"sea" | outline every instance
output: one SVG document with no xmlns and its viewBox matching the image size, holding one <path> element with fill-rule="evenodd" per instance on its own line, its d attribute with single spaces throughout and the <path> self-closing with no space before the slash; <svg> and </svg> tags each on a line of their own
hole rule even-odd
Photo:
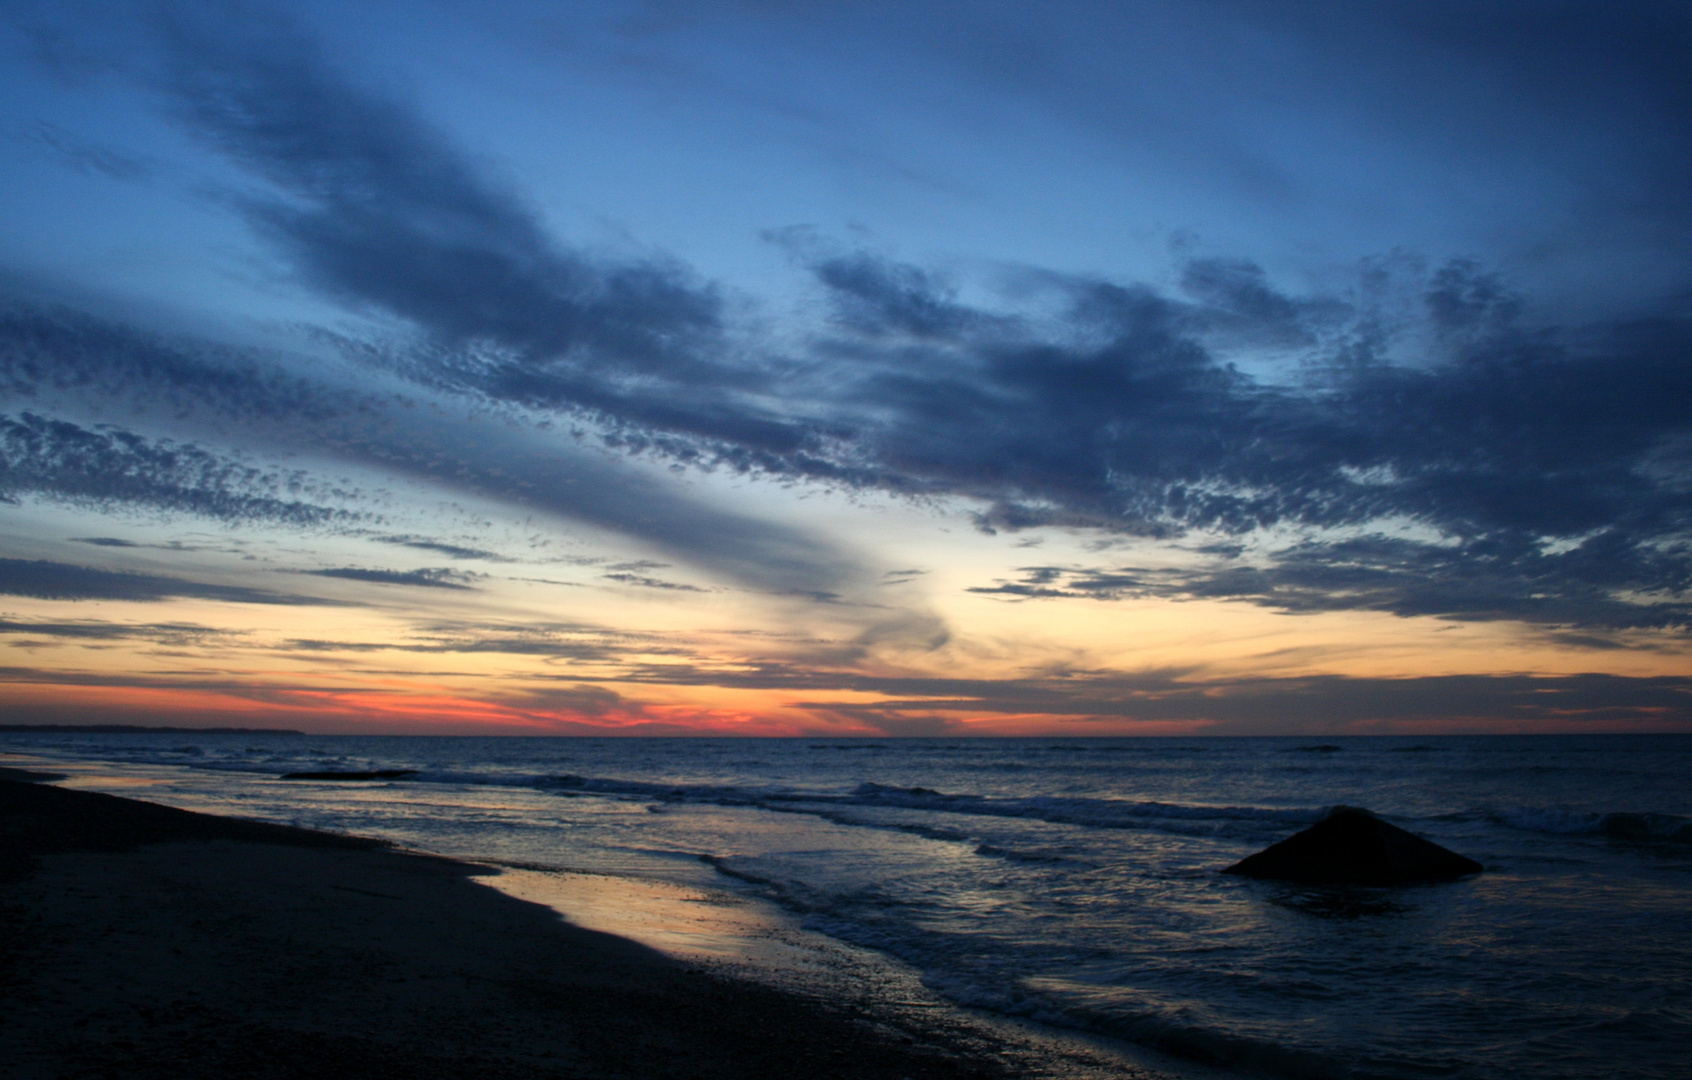
<svg viewBox="0 0 1692 1080">
<path fill-rule="evenodd" d="M 0 735 L 4 763 L 72 769 L 78 785 L 211 812 L 386 838 L 408 847 L 508 866 L 581 872 L 736 893 L 779 908 L 810 932 L 891 957 L 916 972 L 929 990 L 959 1006 L 1127 1041 L 1241 1075 L 1360 1080 L 1692 1077 L 1692 735 L 1286 738 L 964 739 L 662 739 L 387 737 L 177 733 Z M 1335 805 L 1358 806 L 1482 863 L 1485 872 L 1456 882 L 1396 888 L 1311 888 L 1224 875 L 1222 868 L 1321 819 Z M 415 769 L 407 778 L 357 783 L 281 780 L 290 771 Z"/>
</svg>

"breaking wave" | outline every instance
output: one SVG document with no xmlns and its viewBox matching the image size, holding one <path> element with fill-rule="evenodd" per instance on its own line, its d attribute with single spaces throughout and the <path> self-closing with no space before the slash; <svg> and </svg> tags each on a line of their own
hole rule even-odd
<svg viewBox="0 0 1692 1080">
<path fill-rule="evenodd" d="M 1629 841 L 1692 844 L 1692 820 L 1678 815 L 1643 812 L 1618 812 L 1604 813 L 1576 811 L 1556 808 L 1518 808 L 1513 810 L 1494 812 L 1487 816 L 1497 824 L 1526 831 L 1559 835 L 1589 835 Z"/>
</svg>

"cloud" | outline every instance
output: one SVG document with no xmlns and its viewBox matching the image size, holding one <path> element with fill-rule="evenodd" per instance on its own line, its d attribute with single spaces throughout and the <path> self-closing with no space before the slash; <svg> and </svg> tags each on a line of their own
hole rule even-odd
<svg viewBox="0 0 1692 1080">
<path fill-rule="evenodd" d="M 0 618 L 0 633 L 80 640 L 124 640 L 139 639 L 174 645 L 201 643 L 209 639 L 230 636 L 228 631 L 190 623 L 116 623 L 100 620 L 20 620 Z"/>
<path fill-rule="evenodd" d="M 26 412 L 15 418 L 0 414 L 0 500 L 15 501 L 19 495 L 32 494 L 103 508 L 124 504 L 194 514 L 230 523 L 270 522 L 302 527 L 317 527 L 358 518 L 355 512 L 280 496 L 300 491 L 318 493 L 303 472 L 259 469 L 212 453 L 190 443 L 150 439 L 107 425 L 96 430 Z M 88 542 L 110 546 L 127 545 L 123 542 L 97 538 Z"/>
<path fill-rule="evenodd" d="M 1389 678 L 1326 676 L 1207 681 L 1154 672 L 1145 674 L 1067 673 L 1063 679 L 1019 680 L 982 684 L 959 681 L 957 697 L 945 698 L 941 679 L 927 685 L 934 696 L 872 703 L 807 700 L 802 707 L 834 715 L 858 717 L 881 728 L 912 712 L 918 716 L 1068 716 L 1080 721 L 1200 721 L 1215 733 L 1270 733 L 1280 730 L 1390 730 L 1391 723 L 1461 721 L 1507 729 L 1557 723 L 1616 725 L 1644 722 L 1680 725 L 1692 720 L 1692 679 L 1677 677 L 1644 678 L 1597 674 L 1560 676 L 1466 675 Z"/>
<path fill-rule="evenodd" d="M 1351 728 L 1357 730 L 1404 721 L 1468 721 L 1502 728 L 1554 721 L 1593 724 L 1644 722 L 1683 724 L 1692 719 L 1692 679 L 1681 677 L 1634 677 L 1592 673 L 1571 675 L 1444 675 L 1417 677 L 1358 677 L 1338 675 L 1230 678 L 1187 669 L 1124 670 L 1065 668 L 1000 678 L 962 678 L 928 674 L 886 675 L 821 663 L 816 656 L 801 660 L 739 658 L 731 665 L 716 664 L 684 647 L 662 650 L 606 638 L 607 650 L 593 655 L 613 662 L 613 668 L 593 675 L 571 674 L 575 682 L 789 692 L 795 697 L 787 704 L 828 717 L 844 717 L 895 734 L 967 733 L 969 720 L 1002 717 L 1056 717 L 1076 723 L 1198 721 L 1217 734 Z M 662 662 L 643 659 L 657 650 L 673 654 Z M 829 693 L 851 694 L 851 699 L 830 699 Z"/>
<path fill-rule="evenodd" d="M 1188 258 L 1172 287 L 1024 269 L 998 301 L 965 302 L 954 282 L 925 267 L 787 232 L 776 235 L 809 271 L 832 316 L 794 350 L 733 321 L 720 292 L 669 258 L 593 258 L 552 239 L 519 197 L 490 179 L 415 111 L 338 73 L 300 33 L 273 20 L 245 23 L 208 14 L 165 20 L 169 62 L 160 83 L 181 123 L 264 185 L 231 203 L 312 288 L 341 304 L 406 320 L 419 336 L 363 343 L 366 359 L 432 390 L 578 418 L 615 451 L 778 478 L 967 501 L 983 530 L 1084 529 L 1160 538 L 1298 535 L 1259 558 L 1151 580 L 1101 569 L 982 586 L 1021 596 L 1167 594 L 1237 597 L 1293 610 L 1365 609 L 1594 628 L 1685 625 L 1692 541 L 1692 325 L 1680 307 L 1559 326 L 1503 278 L 1464 258 L 1426 268 L 1407 256 L 1366 262 L 1348 284 L 1294 296 L 1252 258 Z M 340 432 L 338 453 L 615 527 L 747 584 L 818 596 L 865 586 L 852 559 L 818 538 L 717 512 L 651 485 L 632 491 L 618 469 L 502 434 L 468 440 L 463 424 L 417 416 L 400 425 Z M 224 397 L 231 412 L 339 416 L 331 395 L 234 357 L 225 365 L 81 321 L 27 311 L 2 330 L 71 361 L 62 370 L 15 346 L 1 369 L 23 385 L 85 386 L 113 363 L 158 392 Z M 1567 96 L 1536 59 L 1464 23 L 1439 48 L 1464 55 L 1500 53 L 1523 95 Z M 1656 62 L 1627 76 L 1653 102 L 1652 123 L 1685 111 L 1685 80 Z M 1345 35 L 1385 26 L 1396 39 L 1443 35 L 1419 14 L 1342 18 Z M 1558 56 L 1575 51 L 1589 12 L 1534 30 Z M 1601 55 L 1621 57 L 1655 15 L 1600 28 Z"/>
<path fill-rule="evenodd" d="M 693 648 L 658 635 L 621 631 L 590 624 L 562 623 L 515 623 L 445 620 L 418 625 L 408 634 L 379 642 L 348 642 L 319 639 L 294 639 L 287 643 L 289 648 L 318 652 L 348 651 L 352 652 L 393 651 L 419 653 L 479 653 L 529 656 L 597 663 L 620 663 L 628 654 L 690 656 Z"/>
<path fill-rule="evenodd" d="M 811 270 L 837 313 L 830 333 L 812 346 L 829 364 L 812 378 L 770 367 L 767 382 L 808 425 L 780 422 L 736 397 L 748 375 L 699 338 L 672 338 L 692 359 L 650 367 L 651 351 L 596 337 L 611 366 L 637 365 L 659 377 L 683 368 L 697 388 L 718 392 L 710 425 L 547 367 L 575 346 L 492 318 L 442 335 L 498 341 L 527 367 L 443 351 L 432 376 L 475 362 L 501 375 L 464 384 L 510 400 L 592 410 L 622 426 L 613 445 L 783 476 L 980 500 L 982 528 L 1083 527 L 1170 537 L 1194 530 L 1237 535 L 1275 526 L 1357 530 L 1394 517 L 1419 523 L 1448 548 L 1398 543 L 1397 576 L 1436 572 L 1447 594 L 1485 577 L 1491 613 L 1525 613 L 1548 622 L 1626 621 L 1622 595 L 1653 596 L 1685 588 L 1692 489 L 1681 446 L 1692 439 L 1692 371 L 1678 360 L 1692 344 L 1692 321 L 1669 318 L 1564 329 L 1523 326 L 1521 299 L 1470 261 L 1452 261 L 1422 278 L 1416 362 L 1389 360 L 1395 341 L 1369 300 L 1283 295 L 1250 260 L 1191 260 L 1176 297 L 1139 285 L 1037 274 L 1052 319 L 968 308 L 930 272 L 860 253 L 814 253 Z M 382 206 L 414 206 L 410 221 L 452 211 L 516 251 L 546 250 L 528 218 L 481 187 L 442 142 L 408 126 L 396 173 L 345 139 L 319 139 L 311 111 L 291 108 L 267 116 L 259 139 L 252 121 L 200 117 L 257 170 L 297 186 L 297 172 L 329 177 L 311 214 L 347 213 L 341 182 L 384 191 Z M 384 111 L 297 57 L 238 84 L 278 100 L 332 98 L 352 111 Z M 1301 349 L 1308 360 L 1303 386 L 1272 385 L 1242 374 L 1225 355 L 1246 345 Z M 1320 565 L 1334 577 L 1353 552 L 1340 543 L 1308 544 L 1281 573 L 1315 586 Z M 1492 555 L 1575 537 L 1615 559 L 1607 572 L 1577 553 L 1536 561 Z M 1460 604 L 1410 596 L 1359 605 L 1466 615 Z M 500 301 L 545 311 L 527 278 Z M 433 241 L 428 265 L 452 267 L 453 246 Z M 676 384 L 657 383 L 656 400 L 695 400 Z M 1511 594 L 1530 579 L 1553 588 Z M 443 186 L 419 188 L 423 168 Z"/>
<path fill-rule="evenodd" d="M 385 651 L 400 647 L 386 642 L 344 642 L 325 639 L 289 639 L 282 644 L 285 651 L 320 653 L 349 652 L 364 653 Z"/>
<path fill-rule="evenodd" d="M 185 338 L 170 339 L 65 309 L 18 302 L 0 306 L 0 394 L 35 400 L 120 397 L 137 410 L 150 409 L 157 424 L 193 422 L 259 443 L 310 453 L 571 517 L 643 539 L 689 562 L 758 589 L 796 594 L 845 591 L 859 572 L 850 553 L 801 529 L 722 511 L 566 438 L 485 415 L 458 417 L 435 401 L 406 399 L 291 374 L 280 358 Z M 193 443 L 151 440 L 109 426 L 96 429 L 30 412 L 20 418 L 0 417 L 0 451 L 11 471 L 0 474 L 0 499 L 10 491 L 33 492 L 111 507 L 128 503 L 247 520 L 264 518 L 303 526 L 351 523 L 373 513 L 278 498 L 285 490 L 355 505 L 369 494 L 296 471 L 266 471 L 218 459 Z M 657 444 L 625 434 L 616 445 L 629 452 Z"/>
<path fill-rule="evenodd" d="M 639 718 L 647 715 L 644 705 L 606 687 L 583 683 L 566 687 L 543 687 L 527 688 L 504 698 L 504 703 L 516 708 L 539 711 L 555 711 L 596 718 L 614 714 L 622 718 Z"/>
<path fill-rule="evenodd" d="M 645 575 L 622 572 L 604 573 L 605 579 L 628 585 L 663 590 L 693 592 L 704 592 L 709 591 L 692 585 L 671 582 Z"/>
<path fill-rule="evenodd" d="M 9 133 L 14 141 L 40 149 L 81 174 L 129 182 L 151 179 L 157 167 L 145 157 L 82 138 L 62 128 L 44 121 L 37 121 L 33 125 L 19 126 Z"/>
<path fill-rule="evenodd" d="M 0 394 L 13 398 L 46 400 L 56 395 L 117 397 L 129 403 L 153 405 L 158 412 L 180 418 L 205 411 L 229 420 L 321 423 L 371 407 L 367 395 L 314 382 L 286 370 L 275 356 L 184 337 L 169 337 L 55 304 L 0 297 Z"/>
<path fill-rule="evenodd" d="M 1692 603 L 1683 596 L 1692 583 L 1684 547 L 1664 549 L 1633 543 L 1608 530 L 1554 551 L 1528 538 L 1493 537 L 1465 544 L 1442 544 L 1373 536 L 1334 541 L 1310 541 L 1268 552 L 1254 562 L 1233 555 L 1182 568 L 1039 566 L 1019 567 L 1019 578 L 968 588 L 969 592 L 1018 599 L 1091 599 L 1109 601 L 1130 598 L 1242 600 L 1288 612 L 1368 610 L 1469 621 L 1519 620 L 1528 623 L 1580 626 L 1592 630 L 1685 629 L 1692 624 Z M 1660 589 L 1656 595 L 1637 596 L 1638 589 Z"/>
<path fill-rule="evenodd" d="M 1523 326 L 1519 297 L 1471 264 L 1459 260 L 1421 279 L 1422 318 L 1410 341 L 1393 342 L 1366 307 L 1279 297 L 1244 263 L 1188 269 L 1186 300 L 1100 281 L 1053 281 L 1064 310 L 1056 332 L 999 320 L 942 346 L 884 340 L 899 319 L 866 320 L 864 282 L 850 285 L 853 325 L 870 327 L 832 348 L 851 353 L 863 378 L 841 398 L 882 420 L 861 426 L 856 460 L 879 464 L 889 488 L 962 494 L 988 504 L 977 517 L 984 530 L 1079 527 L 1168 538 L 1188 533 L 1243 537 L 1268 530 L 1303 530 L 1310 539 L 1273 552 L 1265 564 L 1144 580 L 1094 570 L 1068 578 L 1068 592 L 1101 597 L 1163 593 L 1239 596 L 1301 611 L 1353 607 L 1464 618 L 1513 618 L 1596 626 L 1685 625 L 1692 570 L 1692 397 L 1692 320 L 1670 317 L 1567 328 Z M 1249 332 L 1259 339 L 1307 343 L 1300 385 L 1276 385 L 1245 376 L 1226 361 L 1224 346 Z M 1049 567 L 996 590 L 1028 596 L 1055 595 Z M 901 306 L 914 279 L 906 275 L 884 291 Z M 1390 360 L 1393 348 L 1419 347 L 1414 363 Z"/>
<path fill-rule="evenodd" d="M 471 587 L 462 583 L 466 579 L 466 575 L 448 568 L 421 569 L 412 571 L 354 568 L 332 568 L 301 572 L 317 576 L 383 584 L 462 590 L 468 591 Z"/>
<path fill-rule="evenodd" d="M 964 331 L 991 319 L 956 302 L 952 289 L 939 277 L 916 266 L 895 263 L 864 252 L 849 252 L 823 256 L 811 267 L 818 280 L 834 294 L 836 323 L 854 333 L 878 337 L 905 335 L 919 339 L 955 339 Z"/>
<path fill-rule="evenodd" d="M 473 423 L 432 415 L 411 415 L 403 428 L 366 443 L 340 446 L 343 455 L 521 507 L 555 513 L 638 538 L 645 545 L 713 575 L 721 575 L 747 587 L 770 593 L 853 592 L 864 574 L 856 555 L 831 539 L 788 524 L 764 520 L 714 506 L 659 478 L 634 470 L 599 453 L 496 421 Z"/>
<path fill-rule="evenodd" d="M 304 278 L 327 294 L 409 320 L 443 346 L 494 345 L 438 372 L 513 398 L 553 396 L 555 388 L 577 397 L 619 398 L 612 375 L 687 380 L 720 329 L 720 302 L 713 289 L 694 282 L 679 264 L 657 257 L 619 263 L 596 259 L 554 242 L 519 198 L 479 173 L 442 134 L 400 103 L 361 87 L 330 67 L 310 40 L 277 17 L 242 23 L 205 11 L 179 12 L 164 22 L 168 57 L 164 87 L 186 127 L 271 186 L 279 197 L 252 195 L 237 203 L 249 222 L 288 255 Z M 711 368 L 706 383 L 719 382 L 722 372 Z"/>
<path fill-rule="evenodd" d="M 412 536 L 379 536 L 373 538 L 380 542 L 433 552 L 464 560 L 479 560 L 505 562 L 512 560 L 491 551 L 445 543 Z"/>
<path fill-rule="evenodd" d="M 258 588 L 197 583 L 164 576 L 97 569 L 44 560 L 7 559 L 0 559 L 0 594 L 55 600 L 91 600 L 156 601 L 173 598 L 190 598 L 269 605 L 335 605 L 336 601 L 274 592 Z"/>
<path fill-rule="evenodd" d="M 271 193 L 239 196 L 232 203 L 307 283 L 345 306 L 397 316 L 420 330 L 424 340 L 346 342 L 359 356 L 434 388 L 532 408 L 564 410 L 594 421 L 618 449 L 756 469 L 777 457 L 807 456 L 814 472 L 832 468 L 826 457 L 810 453 L 828 433 L 815 416 L 792 416 L 776 391 L 780 367 L 765 350 L 730 340 L 721 295 L 673 259 L 655 255 L 617 261 L 570 248 L 549 236 L 520 198 L 486 178 L 445 136 L 399 102 L 356 84 L 331 68 L 310 41 L 277 19 L 240 22 L 199 9 L 167 21 L 167 74 L 160 80 L 176 115 L 188 129 L 267 185 Z"/>
</svg>

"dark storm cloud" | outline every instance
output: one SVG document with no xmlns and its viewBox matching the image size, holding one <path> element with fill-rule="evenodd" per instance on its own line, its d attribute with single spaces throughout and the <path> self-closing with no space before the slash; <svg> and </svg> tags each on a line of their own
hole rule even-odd
<svg viewBox="0 0 1692 1080">
<path fill-rule="evenodd" d="M 322 526 L 359 516 L 346 510 L 286 497 L 291 494 L 345 495 L 345 492 L 322 492 L 301 473 L 259 469 L 212 453 L 192 444 L 150 439 L 110 426 L 94 430 L 26 412 L 15 418 L 0 414 L 0 501 L 13 501 L 26 493 L 96 506 L 131 505 L 196 514 L 229 523 L 275 522 L 296 526 Z M 88 542 L 116 546 L 125 542 L 98 539 Z"/>
<path fill-rule="evenodd" d="M 335 601 L 274 592 L 257 588 L 196 583 L 159 575 L 103 570 L 45 560 L 0 559 L 0 594 L 55 600 L 95 600 L 158 601 L 173 598 L 187 598 L 274 605 L 333 605 Z"/>
<path fill-rule="evenodd" d="M 410 571 L 359 568 L 332 568 L 302 572 L 317 576 L 382 584 L 461 590 L 468 590 L 472 587 L 461 583 L 467 576 L 447 568 L 422 569 Z"/>
</svg>

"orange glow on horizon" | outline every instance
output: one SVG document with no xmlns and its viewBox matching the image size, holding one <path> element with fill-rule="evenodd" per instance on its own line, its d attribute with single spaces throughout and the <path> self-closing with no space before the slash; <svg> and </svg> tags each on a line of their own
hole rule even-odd
<svg viewBox="0 0 1692 1080">
<path fill-rule="evenodd" d="M 147 726 L 292 728 L 315 734 L 824 737 L 1181 737 L 1252 734 L 1205 719 L 1157 720 L 1036 713 L 983 714 L 949 710 L 897 716 L 881 726 L 858 717 L 826 716 L 789 708 L 768 712 L 686 704 L 639 704 L 596 711 L 525 707 L 507 702 L 441 693 L 407 693 L 390 690 L 316 690 L 256 687 L 251 692 L 147 686 L 93 686 L 42 682 L 8 685 L 0 723 L 129 723 Z M 1573 709 L 1562 715 L 1532 717 L 1436 717 L 1359 721 L 1304 732 L 1276 729 L 1265 733 L 1345 736 L 1588 733 L 1598 731 L 1641 733 L 1685 730 L 1669 709 L 1619 723 L 1597 723 Z"/>
</svg>

